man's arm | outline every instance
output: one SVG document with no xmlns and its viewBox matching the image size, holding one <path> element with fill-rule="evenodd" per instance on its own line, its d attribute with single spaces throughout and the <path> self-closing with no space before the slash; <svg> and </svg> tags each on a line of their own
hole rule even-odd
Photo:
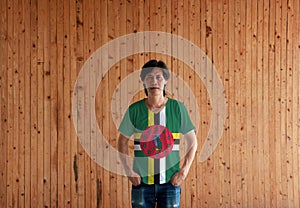
<svg viewBox="0 0 300 208">
<path fill-rule="evenodd" d="M 122 153 L 123 154 L 128 155 L 128 144 L 129 138 L 128 138 L 122 134 L 120 134 L 119 139 L 118 146 L 118 150 L 121 154 L 120 153 L 120 158 L 121 162 L 126 174 L 131 182 L 135 186 L 139 185 L 141 182 L 141 177 L 136 173 L 132 170 L 132 164 L 128 163 L 130 162 L 125 159 L 127 158 L 122 156 Z"/>
<path fill-rule="evenodd" d="M 197 148 L 197 138 L 194 130 L 191 131 L 184 135 L 184 138 L 187 143 L 187 154 L 186 154 L 180 171 L 174 174 L 170 181 L 173 185 L 178 186 L 181 184 L 188 174 L 190 168 L 194 159 Z"/>
</svg>

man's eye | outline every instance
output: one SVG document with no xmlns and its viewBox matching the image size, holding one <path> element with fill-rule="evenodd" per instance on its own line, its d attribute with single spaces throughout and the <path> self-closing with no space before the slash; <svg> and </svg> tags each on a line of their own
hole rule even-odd
<svg viewBox="0 0 300 208">
<path fill-rule="evenodd" d="M 154 76 L 146 76 L 146 80 L 150 80 L 148 81 L 152 80 L 156 79 L 156 80 L 160 81 L 164 78 L 162 77 L 164 76 L 158 75 Z"/>
<path fill-rule="evenodd" d="M 147 76 L 146 79 L 151 80 L 155 79 L 154 78 L 153 76 Z"/>
</svg>

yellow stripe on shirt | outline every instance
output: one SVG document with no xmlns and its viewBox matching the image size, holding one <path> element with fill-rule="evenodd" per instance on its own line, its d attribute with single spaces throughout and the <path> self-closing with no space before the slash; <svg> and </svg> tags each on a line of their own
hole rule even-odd
<svg viewBox="0 0 300 208">
<path fill-rule="evenodd" d="M 154 184 L 154 159 L 150 157 L 148 157 L 148 184 Z M 148 110 L 148 126 L 150 126 L 154 125 L 154 113 L 150 110 Z"/>
</svg>

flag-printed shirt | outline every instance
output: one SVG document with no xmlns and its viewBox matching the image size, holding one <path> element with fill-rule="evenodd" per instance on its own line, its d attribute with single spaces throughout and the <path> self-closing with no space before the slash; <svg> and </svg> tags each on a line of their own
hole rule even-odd
<svg viewBox="0 0 300 208">
<path fill-rule="evenodd" d="M 179 149 L 180 133 L 185 134 L 194 129 L 194 128 L 187 111 L 183 103 L 170 98 L 169 97 L 167 102 L 163 109 L 158 113 L 154 113 L 150 110 L 147 107 L 144 99 L 130 105 L 125 114 L 119 128 L 119 132 L 128 137 L 134 136 L 134 159 L 133 170 L 141 176 L 143 184 L 161 184 L 169 182 L 173 175 L 180 170 L 180 156 Z M 140 146 L 140 136 L 147 127 L 150 127 L 154 125 L 160 125 L 166 127 L 172 132 L 174 143 L 172 150 L 167 156 L 158 159 L 146 156 Z"/>
</svg>

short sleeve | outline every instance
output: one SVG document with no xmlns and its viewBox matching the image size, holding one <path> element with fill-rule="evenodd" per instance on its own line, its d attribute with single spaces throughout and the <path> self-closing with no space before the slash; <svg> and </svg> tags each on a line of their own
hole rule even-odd
<svg viewBox="0 0 300 208">
<path fill-rule="evenodd" d="M 184 104 L 180 102 L 179 101 L 179 105 L 181 117 L 181 121 L 180 132 L 183 134 L 185 134 L 192 130 L 196 129 L 195 128 L 191 120 L 187 110 Z"/>
<path fill-rule="evenodd" d="M 130 108 L 128 108 L 122 120 L 118 129 L 118 131 L 124 135 L 129 137 L 133 135 L 134 133 L 134 128 L 135 130 L 131 117 Z"/>
</svg>

